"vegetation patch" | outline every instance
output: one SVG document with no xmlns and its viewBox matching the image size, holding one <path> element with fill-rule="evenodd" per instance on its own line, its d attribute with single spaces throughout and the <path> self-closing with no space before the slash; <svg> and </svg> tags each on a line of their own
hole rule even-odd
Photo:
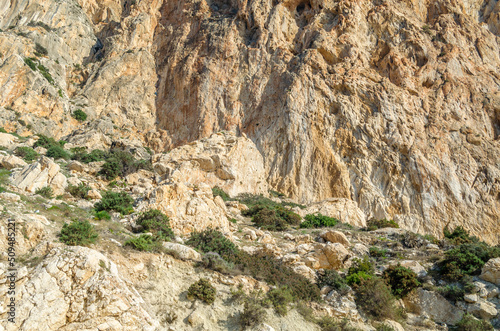
<svg viewBox="0 0 500 331">
<path fill-rule="evenodd" d="M 313 228 L 332 227 L 339 223 L 339 220 L 335 218 L 326 216 L 319 213 L 317 214 L 307 214 L 304 219 L 306 220 L 300 224 L 300 228 Z"/>
<path fill-rule="evenodd" d="M 95 213 L 95 218 L 98 220 L 110 220 L 111 218 L 110 214 L 107 211 L 103 210 Z"/>
<path fill-rule="evenodd" d="M 209 281 L 203 278 L 201 278 L 198 282 L 194 283 L 189 287 L 187 295 L 189 299 L 198 299 L 208 304 L 212 304 L 215 300 L 216 292 L 215 286 L 211 285 Z"/>
<path fill-rule="evenodd" d="M 219 196 L 224 200 L 222 201 L 230 201 L 234 200 L 223 190 L 220 187 L 216 186 L 212 188 L 212 192 L 214 197 Z"/>
<path fill-rule="evenodd" d="M 346 278 L 347 283 L 352 286 L 361 284 L 363 280 L 368 280 L 374 277 L 375 269 L 374 265 L 366 255 L 363 260 L 359 259 L 354 259 L 352 265 L 349 269 Z"/>
<path fill-rule="evenodd" d="M 368 279 L 363 279 L 360 284 L 356 288 L 356 303 L 365 313 L 378 320 L 391 319 L 396 319 L 398 315 L 398 312 L 395 306 L 395 298 L 391 292 L 390 288 L 381 278 L 375 277 Z"/>
<path fill-rule="evenodd" d="M 52 199 L 53 197 L 53 191 L 51 187 L 47 186 L 40 188 L 35 190 L 35 194 L 37 194 L 48 199 Z"/>
<path fill-rule="evenodd" d="M 70 155 L 62 146 L 58 145 L 54 145 L 52 146 L 51 146 L 47 149 L 46 156 L 54 158 L 55 160 L 58 159 L 63 159 L 67 160 L 70 159 Z"/>
<path fill-rule="evenodd" d="M 141 169 L 152 170 L 152 166 L 150 160 L 136 160 L 132 154 L 128 152 L 116 149 L 112 149 L 106 157 L 106 161 L 103 165 L 99 173 L 104 176 L 108 180 L 112 180 L 119 176 L 124 177 L 129 174 L 136 172 Z"/>
<path fill-rule="evenodd" d="M 17 147 L 14 152 L 15 155 L 20 157 L 24 159 L 27 162 L 31 162 L 37 159 L 39 155 L 38 154 L 33 148 L 29 147 Z"/>
<path fill-rule="evenodd" d="M 475 243 L 480 242 L 478 238 L 474 236 L 470 236 L 469 234 L 463 227 L 459 226 L 457 227 L 452 231 L 449 230 L 448 226 L 446 226 L 443 231 L 444 237 L 454 244 L 457 245 L 464 243 Z"/>
<path fill-rule="evenodd" d="M 84 122 L 87 118 L 87 114 L 83 111 L 80 109 L 76 109 L 71 115 L 73 118 L 80 122 Z"/>
<path fill-rule="evenodd" d="M 101 201 L 97 202 L 94 207 L 97 212 L 102 211 L 115 211 L 120 213 L 123 215 L 127 215 L 133 212 L 133 208 L 132 204 L 134 201 L 132 197 L 128 194 L 124 192 L 116 192 L 108 191 L 103 194 Z"/>
<path fill-rule="evenodd" d="M 88 220 L 83 221 L 74 221 L 70 224 L 65 223 L 61 231 L 60 236 L 61 241 L 68 245 L 77 246 L 86 246 L 95 243 L 98 237 L 98 235 L 93 226 Z"/>
<path fill-rule="evenodd" d="M 371 246 L 373 247 L 370 247 L 369 252 L 370 256 L 378 258 L 385 258 L 388 252 L 388 250 L 383 248 L 379 248 L 375 246 Z"/>
<path fill-rule="evenodd" d="M 93 150 L 89 153 L 86 152 L 86 148 L 84 147 L 78 147 L 71 150 L 73 151 L 72 159 L 86 164 L 93 162 L 96 162 L 105 160 L 108 154 L 107 152 L 97 149 Z"/>
<path fill-rule="evenodd" d="M 460 321 L 456 324 L 456 330 L 461 331 L 493 331 L 494 329 L 493 327 L 488 321 L 484 320 L 479 320 L 470 314 L 464 314 L 464 315 Z"/>
<path fill-rule="evenodd" d="M 91 188 L 83 183 L 81 183 L 77 186 L 73 185 L 70 184 L 66 189 L 66 191 L 72 195 L 73 197 L 83 199 L 87 199 L 87 195 Z"/>
<path fill-rule="evenodd" d="M 332 269 L 326 269 L 322 271 L 317 271 L 317 284 L 320 289 L 324 287 L 324 286 L 328 286 L 332 288 L 336 291 L 343 295 L 347 294 L 350 288 L 347 284 L 346 280 L 340 276 L 336 270 Z"/>
<path fill-rule="evenodd" d="M 376 230 L 382 228 L 399 228 L 399 225 L 393 220 L 381 219 L 383 220 L 381 220 L 372 219 L 367 222 L 367 230 L 370 231 Z"/>
<path fill-rule="evenodd" d="M 175 236 L 169 224 L 169 218 L 165 214 L 160 211 L 155 209 L 152 209 L 145 212 L 141 213 L 138 219 L 136 220 L 136 224 L 140 226 L 143 232 L 151 232 L 155 238 L 159 240 L 166 241 L 173 239 Z"/>
<path fill-rule="evenodd" d="M 125 242 L 125 246 L 129 246 L 137 250 L 142 251 L 148 251 L 148 252 L 160 250 L 161 246 L 161 244 L 150 235 L 146 234 L 142 234 L 138 237 L 137 237 L 130 239 Z"/>
<path fill-rule="evenodd" d="M 397 298 L 403 298 L 413 290 L 421 285 L 417 278 L 417 274 L 411 270 L 402 266 L 398 263 L 397 265 L 391 265 L 383 272 L 383 277 L 389 285 L 390 284 L 393 295 Z"/>
</svg>

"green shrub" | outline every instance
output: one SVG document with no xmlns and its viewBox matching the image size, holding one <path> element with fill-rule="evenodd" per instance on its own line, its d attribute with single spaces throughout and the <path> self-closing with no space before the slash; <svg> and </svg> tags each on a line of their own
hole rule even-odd
<svg viewBox="0 0 500 331">
<path fill-rule="evenodd" d="M 216 186 L 212 188 L 212 192 L 214 197 L 219 196 L 225 201 L 229 201 L 234 200 L 224 191 L 220 188 L 220 187 Z"/>
<path fill-rule="evenodd" d="M 35 194 L 37 194 L 48 199 L 52 199 L 53 197 L 53 191 L 51 187 L 47 186 L 40 188 L 35 190 Z"/>
<path fill-rule="evenodd" d="M 455 303 L 457 301 L 462 301 L 466 292 L 464 288 L 461 284 L 457 283 L 453 283 L 455 284 L 448 284 L 444 286 L 437 288 L 437 292 L 447 299 Z"/>
<path fill-rule="evenodd" d="M 288 304 L 292 302 L 294 298 L 290 290 L 286 286 L 284 287 L 276 288 L 269 291 L 266 296 L 268 301 L 272 304 L 276 312 L 281 316 L 286 316 L 288 310 L 287 309 Z"/>
<path fill-rule="evenodd" d="M 103 210 L 95 213 L 95 218 L 98 220 L 110 220 L 111 218 L 110 214 L 107 211 Z"/>
<path fill-rule="evenodd" d="M 240 325 L 244 328 L 252 327 L 263 323 L 267 315 L 265 310 L 262 305 L 261 301 L 256 298 L 249 297 L 244 302 L 244 308 L 242 313 L 240 313 L 239 319 Z"/>
<path fill-rule="evenodd" d="M 237 247 L 219 231 L 214 229 L 209 228 L 199 232 L 192 232 L 190 238 L 186 243 L 191 246 L 205 253 L 212 252 L 219 254 L 222 258 L 227 259 L 228 257 L 237 253 Z"/>
<path fill-rule="evenodd" d="M 87 199 L 87 195 L 91 188 L 83 183 L 81 183 L 77 186 L 73 185 L 70 184 L 66 189 L 66 191 L 76 198 Z"/>
<path fill-rule="evenodd" d="M 209 252 L 205 254 L 204 255 L 202 259 L 201 264 L 201 265 L 206 268 L 212 270 L 222 273 L 229 273 L 233 266 L 232 266 L 226 261 L 217 253 L 213 252 Z"/>
<path fill-rule="evenodd" d="M 17 147 L 15 150 L 14 154 L 22 158 L 27 162 L 31 162 L 37 159 L 38 158 L 38 154 L 33 148 L 29 147 Z"/>
<path fill-rule="evenodd" d="M 25 64 L 29 66 L 32 71 L 36 71 L 36 62 L 35 64 L 34 59 L 30 58 L 24 58 L 24 60 Z"/>
<path fill-rule="evenodd" d="M 141 251 L 149 251 L 147 252 L 158 250 L 161 246 L 161 244 L 151 236 L 146 234 L 142 234 L 138 237 L 137 237 L 130 239 L 125 242 L 125 246 L 130 246 L 135 249 Z"/>
<path fill-rule="evenodd" d="M 59 142 L 55 141 L 53 138 L 40 134 L 38 134 L 39 139 L 35 142 L 33 146 L 34 148 L 38 147 L 42 147 L 47 149 L 53 146 L 60 146 L 62 147 Z"/>
<path fill-rule="evenodd" d="M 68 245 L 76 246 L 77 245 L 82 246 L 86 246 L 95 242 L 98 236 L 97 232 L 95 231 L 94 226 L 87 220 L 84 221 L 75 221 L 70 224 L 65 223 L 61 231 L 60 236 L 60 240 Z"/>
<path fill-rule="evenodd" d="M 332 269 L 327 269 L 322 271 L 317 271 L 317 284 L 320 289 L 325 286 L 329 286 L 343 295 L 347 294 L 349 287 L 345 279 L 340 276 L 336 270 Z"/>
<path fill-rule="evenodd" d="M 500 247 L 491 247 L 485 243 L 481 242 L 477 243 L 465 243 L 445 252 L 445 259 L 440 262 L 440 273 L 446 278 L 452 281 L 461 280 L 466 275 L 472 275 L 477 274 L 489 259 L 499 257 L 500 255 Z"/>
<path fill-rule="evenodd" d="M 468 243 L 474 243 L 479 241 L 480 240 L 476 237 L 468 235 L 470 234 L 461 226 L 459 226 L 454 229 L 453 232 L 450 232 L 448 226 L 446 226 L 443 231 L 444 237 L 448 239 L 453 243 L 459 245 L 457 244 Z"/>
<path fill-rule="evenodd" d="M 382 324 L 376 327 L 376 331 L 395 331 L 391 326 L 384 324 Z"/>
<path fill-rule="evenodd" d="M 87 118 L 87 114 L 83 111 L 80 109 L 76 109 L 71 115 L 73 118 L 80 122 L 84 122 Z"/>
<path fill-rule="evenodd" d="M 379 248 L 375 246 L 371 246 L 369 250 L 370 256 L 375 257 L 386 257 L 386 255 L 388 251 L 387 249 Z"/>
<path fill-rule="evenodd" d="M 361 284 L 363 280 L 369 280 L 374 276 L 375 270 L 374 264 L 370 260 L 366 255 L 363 260 L 359 259 L 354 259 L 352 265 L 349 269 L 346 278 L 346 282 L 350 285 L 357 285 Z"/>
<path fill-rule="evenodd" d="M 209 281 L 203 278 L 201 278 L 198 282 L 194 283 L 189 287 L 188 292 L 188 298 L 192 298 L 201 300 L 208 304 L 212 304 L 215 301 L 216 291 L 215 287 L 211 285 Z"/>
<path fill-rule="evenodd" d="M 398 263 L 397 265 L 391 265 L 384 271 L 383 276 L 387 283 L 391 286 L 391 290 L 393 294 L 396 298 L 403 298 L 413 290 L 421 285 L 417 278 L 417 274 L 411 270 L 402 266 Z"/>
<path fill-rule="evenodd" d="M 399 225 L 393 220 L 381 219 L 383 220 L 381 220 L 372 219 L 367 222 L 367 227 L 368 231 L 372 231 L 375 230 L 382 228 L 399 228 Z"/>
<path fill-rule="evenodd" d="M 329 316 L 322 316 L 322 317 L 315 319 L 313 319 L 314 322 L 319 325 L 322 331 L 358 331 L 360 330 L 353 327 L 351 327 L 349 322 L 347 319 L 339 320 Z"/>
<path fill-rule="evenodd" d="M 377 277 L 373 277 L 370 279 L 362 280 L 361 284 L 356 289 L 355 299 L 357 306 L 361 308 L 365 313 L 376 319 L 396 319 L 397 315 L 397 310 L 395 306 L 395 298 L 392 294 L 389 286 L 381 279 Z"/>
<path fill-rule="evenodd" d="M 256 224 L 254 225 L 263 229 L 275 231 L 283 231 L 287 229 L 289 225 L 296 225 L 300 223 L 301 217 L 297 214 L 292 211 L 280 206 L 271 207 L 267 206 L 258 205 L 252 207 L 249 209 L 242 212 L 242 215 L 247 216 L 252 216 L 252 222 Z"/>
<path fill-rule="evenodd" d="M 339 221 L 338 219 L 331 217 L 325 216 L 319 213 L 314 215 L 312 214 L 307 214 L 304 219 L 306 220 L 300 224 L 300 228 L 313 228 L 332 227 L 336 225 Z"/>
<path fill-rule="evenodd" d="M 72 159 L 83 163 L 86 163 L 102 161 L 107 157 L 107 153 L 104 151 L 98 149 L 94 150 L 93 149 L 90 153 L 86 153 L 86 149 L 84 148 L 75 148 L 71 151 L 73 151 Z"/>
<path fill-rule="evenodd" d="M 55 145 L 53 146 L 52 146 L 47 149 L 46 156 L 51 157 L 55 159 L 61 159 L 61 158 L 66 160 L 70 158 L 70 155 L 63 147 Z"/>
<path fill-rule="evenodd" d="M 134 156 L 131 153 L 115 149 L 107 155 L 106 160 L 101 169 L 100 174 L 104 176 L 108 180 L 112 180 L 119 176 L 123 177 L 131 173 L 133 173 L 141 169 L 152 170 L 152 166 L 150 160 L 135 160 Z"/>
<path fill-rule="evenodd" d="M 460 321 L 456 324 L 456 330 L 461 331 L 493 331 L 494 329 L 493 327 L 488 321 L 484 320 L 479 320 L 474 317 L 470 314 L 464 314 L 464 315 Z"/>
<path fill-rule="evenodd" d="M 104 210 L 109 212 L 110 211 L 115 211 L 120 213 L 124 215 L 130 214 L 133 210 L 132 202 L 133 203 L 134 199 L 124 192 L 116 192 L 108 191 L 103 194 L 101 201 L 96 203 L 94 206 L 95 210 L 99 212 Z"/>
<path fill-rule="evenodd" d="M 48 53 L 47 49 L 38 43 L 35 43 L 35 52 L 43 56 L 49 55 L 48 54 Z"/>
<path fill-rule="evenodd" d="M 160 240 L 166 241 L 171 239 L 175 237 L 173 232 L 169 224 L 169 218 L 164 214 L 160 210 L 152 209 L 145 212 L 141 213 L 139 217 L 136 221 L 136 224 L 142 227 L 144 232 L 150 232 L 156 237 Z"/>
</svg>

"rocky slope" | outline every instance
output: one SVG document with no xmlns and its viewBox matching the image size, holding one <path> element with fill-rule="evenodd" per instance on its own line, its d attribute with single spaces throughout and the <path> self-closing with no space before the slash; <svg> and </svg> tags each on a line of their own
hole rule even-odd
<svg viewBox="0 0 500 331">
<path fill-rule="evenodd" d="M 228 1 L 182 0 L 166 2 L 151 0 L 125 1 L 45 1 L 9 0 L 0 4 L 0 123 L 7 131 L 25 135 L 41 133 L 64 139 L 78 146 L 106 147 L 119 137 L 163 151 L 225 129 L 250 138 L 262 156 L 266 185 L 301 202 L 317 202 L 332 198 L 347 199 L 369 218 L 394 218 L 408 230 L 440 236 L 445 225 L 460 225 L 491 243 L 498 242 L 500 178 L 498 135 L 500 131 L 499 60 L 499 5 L 495 0 L 371 1 Z M 81 123 L 70 116 L 77 109 L 83 110 L 89 118 Z"/>
</svg>

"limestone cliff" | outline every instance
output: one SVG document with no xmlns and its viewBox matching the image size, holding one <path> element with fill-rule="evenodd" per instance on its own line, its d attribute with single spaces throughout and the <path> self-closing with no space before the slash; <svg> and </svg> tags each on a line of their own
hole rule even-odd
<svg viewBox="0 0 500 331">
<path fill-rule="evenodd" d="M 20 134 L 43 133 L 79 143 L 91 137 L 93 146 L 108 145 L 119 136 L 147 144 L 158 151 L 172 148 L 222 130 L 243 134 L 253 141 L 262 155 L 268 185 L 306 204 L 332 198 L 351 199 L 368 218 L 394 218 L 403 226 L 414 231 L 439 235 L 446 224 L 461 225 L 490 242 L 498 242 L 500 199 L 499 137 L 500 132 L 499 55 L 499 3 L 492 0 L 374 1 L 322 1 L 310 0 L 262 1 L 186 0 L 166 1 L 150 0 L 122 1 L 114 0 L 45 1 L 7 0 L 0 7 L 0 126 Z M 69 115 L 78 108 L 88 113 L 88 120 L 80 124 Z"/>
</svg>

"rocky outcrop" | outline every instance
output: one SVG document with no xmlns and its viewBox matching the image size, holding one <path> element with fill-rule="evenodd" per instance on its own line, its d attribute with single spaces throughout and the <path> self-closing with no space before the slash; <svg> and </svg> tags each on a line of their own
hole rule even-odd
<svg viewBox="0 0 500 331">
<path fill-rule="evenodd" d="M 409 311 L 421 315 L 426 314 L 436 322 L 439 323 L 445 323 L 451 325 L 455 325 L 463 316 L 464 312 L 458 309 L 438 293 L 429 291 L 420 288 L 415 291 L 405 298 L 405 304 Z"/>
<path fill-rule="evenodd" d="M 333 199 L 327 199 L 318 203 L 313 204 L 304 209 L 296 210 L 303 217 L 308 214 L 314 214 L 319 213 L 323 215 L 336 218 L 342 222 L 350 224 L 354 226 L 362 227 L 366 226 L 367 216 L 358 206 L 356 202 L 348 199 L 338 198 Z"/>
<path fill-rule="evenodd" d="M 7 323 L 6 310 L 0 311 L 2 319 L 2 326 L 7 330 L 52 330 L 56 329 L 67 330 L 100 329 L 155 330 L 159 327 L 159 322 L 152 318 L 148 312 L 142 297 L 121 278 L 114 263 L 97 251 L 82 247 L 54 248 L 45 260 L 30 272 L 18 278 L 16 301 L 16 324 Z M 6 294 L 7 287 L 2 287 L 3 307 L 7 307 L 8 296 Z"/>
<path fill-rule="evenodd" d="M 0 155 L 0 165 L 5 168 L 10 170 L 11 169 L 22 167 L 26 166 L 27 164 L 25 161 L 13 155 Z"/>
<path fill-rule="evenodd" d="M 20 189 L 28 192 L 33 193 L 38 189 L 48 186 L 52 188 L 55 195 L 63 194 L 67 184 L 67 179 L 63 174 L 59 172 L 60 166 L 47 157 L 41 157 L 38 161 L 30 165 L 25 166 L 22 170 L 16 172 L 11 175 L 11 184 Z"/>
<path fill-rule="evenodd" d="M 156 154 L 153 158 L 153 164 L 155 171 L 165 182 L 174 181 L 194 184 L 205 183 L 211 187 L 218 186 L 231 196 L 236 196 L 242 193 L 261 194 L 268 195 L 268 188 L 263 158 L 251 140 L 243 137 L 237 137 L 231 133 L 222 132 L 172 150 L 166 154 Z"/>
</svg>

